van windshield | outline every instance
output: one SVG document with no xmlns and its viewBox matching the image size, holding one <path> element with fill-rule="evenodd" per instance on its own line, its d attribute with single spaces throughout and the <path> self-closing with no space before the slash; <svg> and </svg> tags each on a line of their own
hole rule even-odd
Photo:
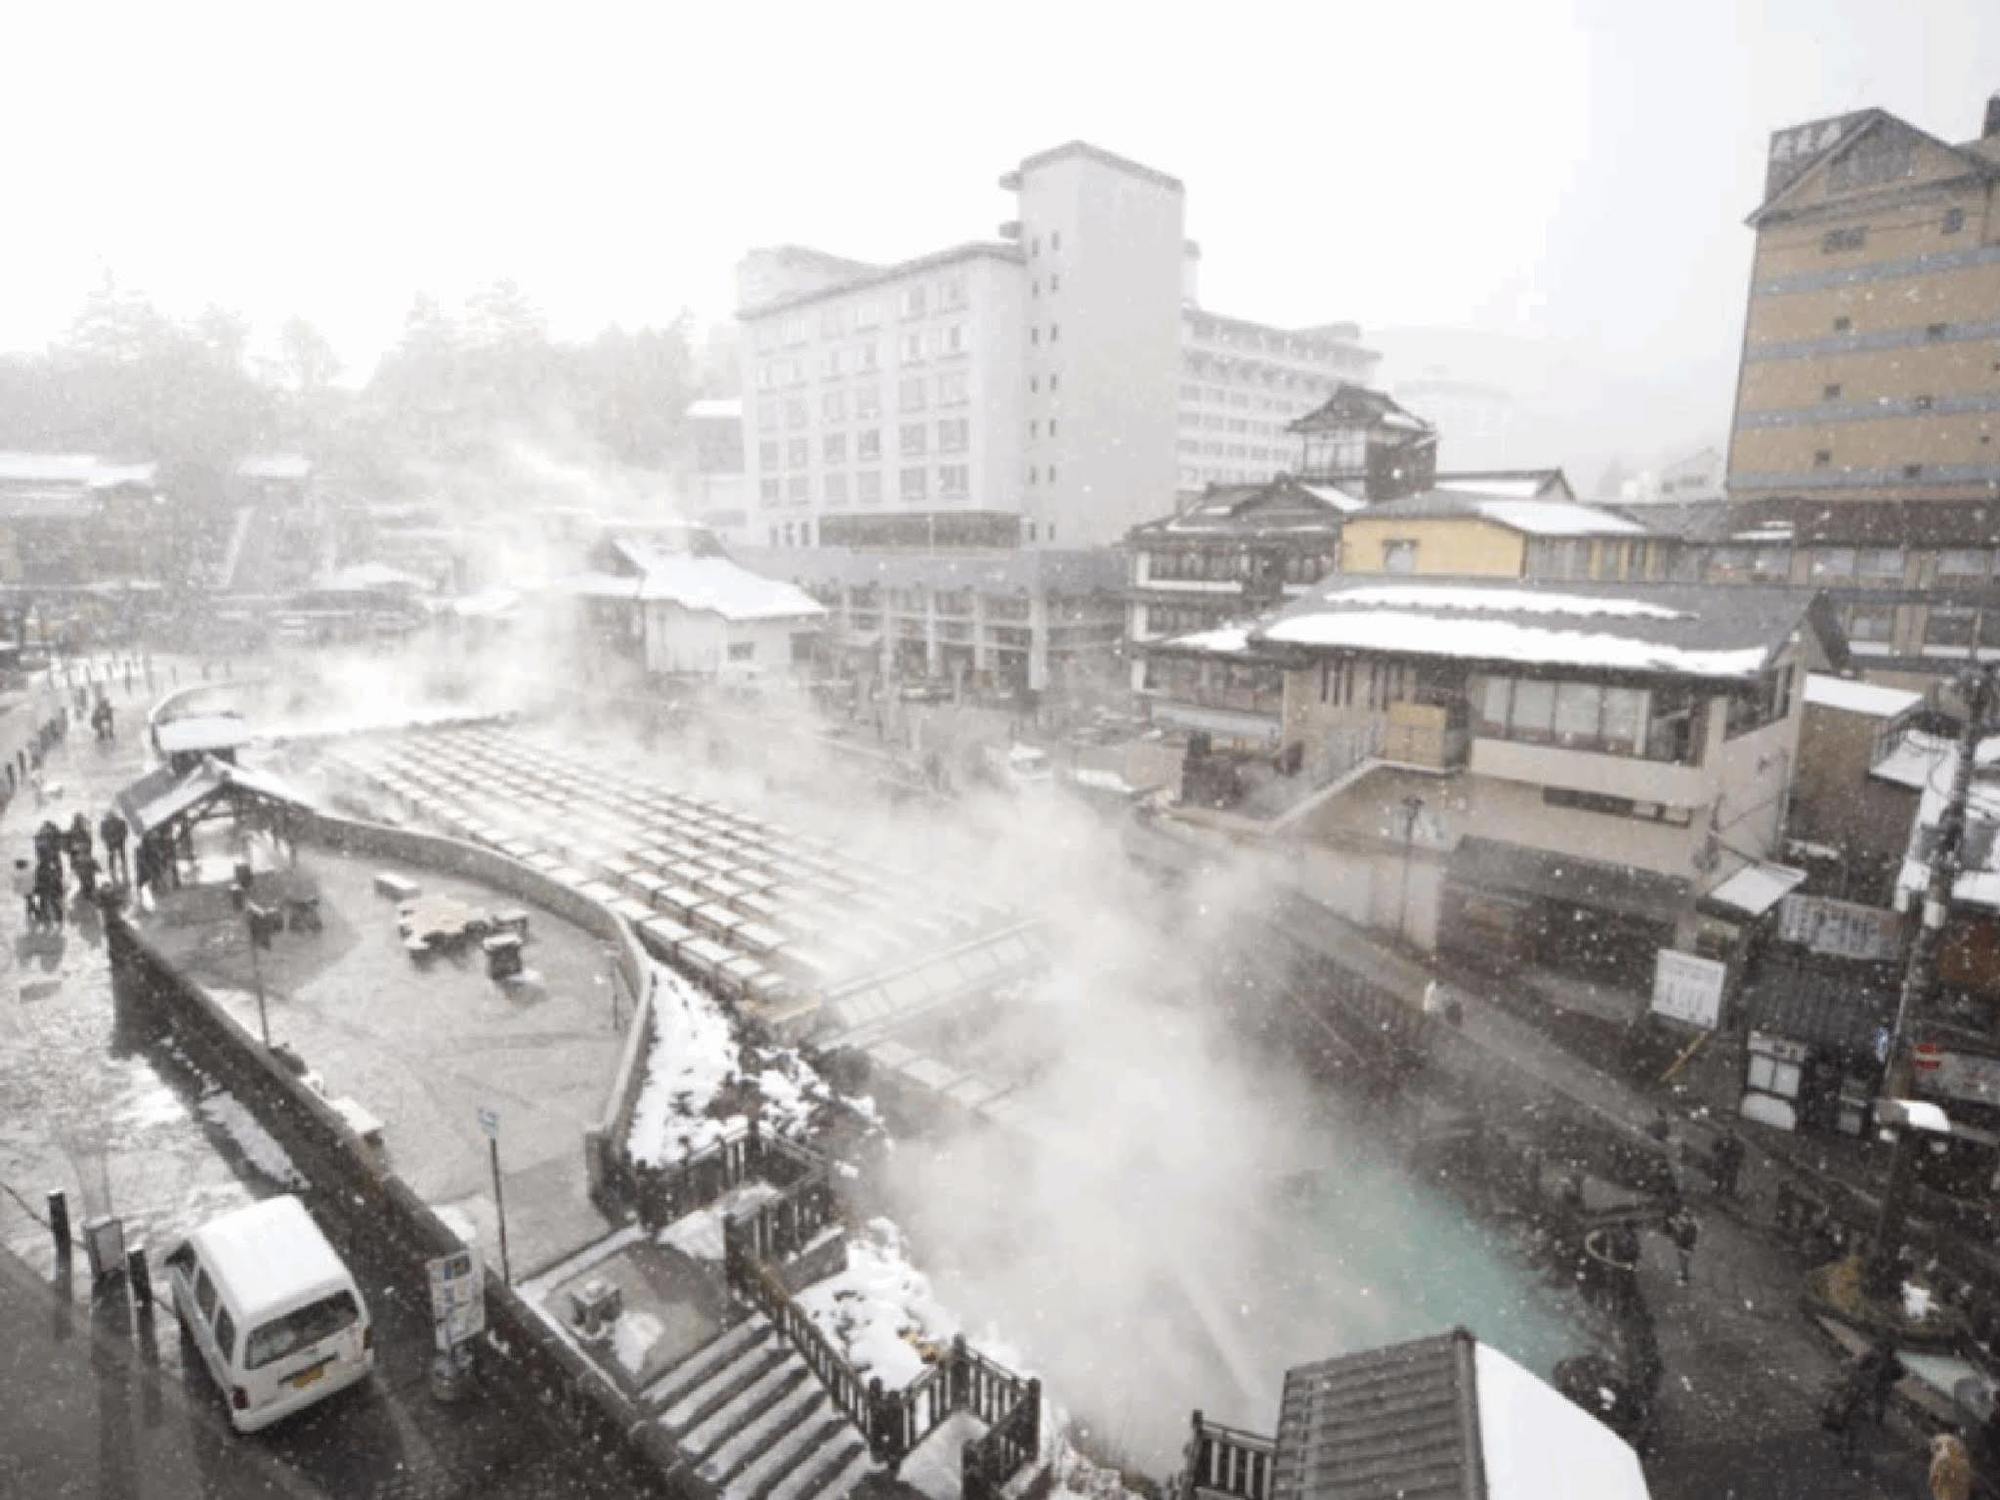
<svg viewBox="0 0 2000 1500">
<path fill-rule="evenodd" d="M 256 1369 L 308 1347 L 354 1323 L 359 1318 L 359 1308 L 352 1293 L 341 1291 L 318 1300 L 257 1328 L 250 1334 L 245 1357 L 246 1368 Z"/>
</svg>

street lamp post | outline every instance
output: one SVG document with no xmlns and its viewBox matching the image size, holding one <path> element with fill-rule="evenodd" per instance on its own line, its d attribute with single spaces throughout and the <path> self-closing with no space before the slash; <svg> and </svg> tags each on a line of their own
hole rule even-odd
<svg viewBox="0 0 2000 1500">
<path fill-rule="evenodd" d="M 258 953 L 262 940 L 257 919 L 255 906 L 246 902 L 245 916 L 253 974 L 253 981 L 258 1010 L 263 1045 L 268 1052 L 271 1046 L 269 1032 L 265 990 Z"/>
<path fill-rule="evenodd" d="M 1408 942 L 1407 922 L 1409 889 L 1415 829 L 1424 807 L 1423 798 L 1413 794 L 1404 799 L 1403 806 L 1406 818 L 1404 858 L 1402 863 L 1398 929 L 1399 938 Z"/>
</svg>

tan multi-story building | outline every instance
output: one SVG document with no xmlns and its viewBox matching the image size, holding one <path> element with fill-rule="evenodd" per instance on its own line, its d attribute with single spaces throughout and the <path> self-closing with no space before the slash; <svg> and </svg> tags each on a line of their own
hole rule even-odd
<svg viewBox="0 0 2000 1500">
<path fill-rule="evenodd" d="M 1995 98 L 1980 138 L 1955 146 L 1881 110 L 1867 110 L 1774 133 L 1770 146 L 1766 200 L 1748 221 L 1757 231 L 1729 468 L 1729 487 L 1734 498 L 1809 494 L 1823 500 L 1990 502 L 2000 491 L 2000 454 L 1992 439 L 2000 398 L 2000 100 Z"/>
<path fill-rule="evenodd" d="M 1954 669 L 1976 646 L 2000 643 L 2000 593 L 1993 567 L 2000 540 L 2000 137 L 2000 96 L 1994 97 L 1977 139 L 1953 145 L 1877 108 L 1779 130 L 1770 139 L 1765 200 L 1749 220 L 1756 233 L 1724 506 L 1691 510 L 1680 530 L 1710 553 L 1702 569 L 1713 580 L 1824 589 L 1836 602 L 1871 674 L 1896 679 Z"/>
</svg>

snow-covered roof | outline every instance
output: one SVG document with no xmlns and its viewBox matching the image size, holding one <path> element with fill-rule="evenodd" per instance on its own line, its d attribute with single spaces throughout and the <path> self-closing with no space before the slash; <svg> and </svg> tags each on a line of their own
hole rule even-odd
<svg viewBox="0 0 2000 1500">
<path fill-rule="evenodd" d="M 1301 483 L 1300 488 L 1335 509 L 1348 514 L 1364 509 L 1367 503 L 1365 497 L 1358 497 L 1332 485 Z"/>
<path fill-rule="evenodd" d="M 351 1275 L 298 1198 L 288 1194 L 253 1203 L 209 1221 L 189 1236 L 213 1273 L 241 1328 L 249 1327 L 266 1318 L 295 1309 L 329 1294 L 354 1287 Z"/>
<path fill-rule="evenodd" d="M 1474 1359 L 1480 1441 L 1488 1500 L 1548 1500 L 1561 1496 L 1589 1497 L 1593 1500 L 1649 1500 L 1649 1490 L 1637 1455 L 1631 1446 L 1604 1424 L 1490 1344 L 1475 1343 Z"/>
<path fill-rule="evenodd" d="M 314 469 L 313 461 L 303 456 L 295 454 L 266 454 L 248 456 L 238 461 L 235 467 L 236 477 L 248 479 L 302 480 L 310 477 Z"/>
<path fill-rule="evenodd" d="M 1531 536 L 1650 536 L 1649 528 L 1615 511 L 1556 496 L 1536 498 L 1538 481 L 1532 478 L 1518 479 L 1440 481 L 1424 492 L 1372 507 L 1363 518 L 1384 520 L 1454 518 L 1482 519 Z"/>
<path fill-rule="evenodd" d="M 315 586 L 320 589 L 345 592 L 384 589 L 429 588 L 429 581 L 419 576 L 380 562 L 371 561 L 347 566 L 320 578 Z"/>
<path fill-rule="evenodd" d="M 1806 879 L 1806 872 L 1792 867 L 1760 862 L 1746 865 L 1708 892 L 1707 900 L 1753 916 L 1761 916 Z"/>
<path fill-rule="evenodd" d="M 142 833 L 165 825 L 184 812 L 223 792 L 228 786 L 240 786 L 269 800 L 307 807 L 310 801 L 273 773 L 243 766 L 231 765 L 209 757 L 177 779 L 169 767 L 160 766 L 119 793 L 117 799 L 129 823 Z"/>
<path fill-rule="evenodd" d="M 1899 901 L 1927 889 L 1929 877 L 1928 855 L 1933 847 L 1955 775 L 1959 753 L 1955 740 L 1911 729 L 1905 733 L 1893 752 L 1870 771 L 1871 776 L 1916 788 L 1920 794 L 1897 884 Z M 1991 770 L 2000 760 L 2000 737 L 1991 737 L 1979 744 L 1968 792 L 1966 823 L 1959 852 L 1960 872 L 1954 880 L 1952 896 L 1957 904 L 2000 910 L 2000 782 Z"/>
<path fill-rule="evenodd" d="M 1524 500 L 1537 498 L 1543 491 L 1543 481 L 1533 476 L 1499 478 L 1478 478 L 1440 477 L 1434 481 L 1433 488 L 1447 492 L 1477 494 Z"/>
<path fill-rule="evenodd" d="M 1893 718 L 1919 705 L 1924 700 L 1920 693 L 1850 680 L 1826 674 L 1808 674 L 1806 685 L 1807 704 L 1878 718 Z"/>
<path fill-rule="evenodd" d="M 1474 502 L 1478 514 L 1488 520 L 1533 536 L 1648 535 L 1646 528 L 1624 517 L 1585 504 L 1548 500 L 1493 500 L 1479 499 Z"/>
<path fill-rule="evenodd" d="M 1214 629 L 1160 643 L 1168 650 L 1256 656 L 1266 648 L 1298 647 L 1705 678 L 1753 678 L 1793 640 L 1806 621 L 1807 601 L 1751 591 L 1687 586 L 1578 585 L 1544 588 L 1512 581 L 1391 584 L 1336 577 L 1251 626 Z"/>
<path fill-rule="evenodd" d="M 1636 1452 L 1607 1426 L 1502 1352 L 1458 1330 L 1292 1368 L 1285 1375 L 1274 1458 L 1276 1472 L 1293 1476 L 1285 1490 L 1291 1500 L 1342 1500 L 1358 1494 L 1460 1497 L 1465 1500 L 1650 1500 Z"/>
<path fill-rule="evenodd" d="M 236 749 L 249 742 L 252 736 L 248 723 L 237 713 L 223 713 L 191 716 L 161 721 L 155 725 L 154 732 L 159 752 L 164 755 Z"/>
<path fill-rule="evenodd" d="M 155 481 L 157 466 L 153 462 L 115 463 L 94 455 L 72 453 L 56 454 L 0 450 L 0 484 L 41 483 L 99 489 L 128 485 L 151 486 Z"/>
<path fill-rule="evenodd" d="M 703 398 L 690 403 L 686 411 L 688 417 L 694 419 L 740 419 L 742 412 L 742 402 L 740 398 Z"/>
<path fill-rule="evenodd" d="M 631 555 L 642 563 L 644 571 L 636 577 L 589 573 L 572 582 L 575 590 L 597 597 L 623 597 L 641 601 L 676 604 L 688 610 L 713 613 L 735 622 L 771 619 L 819 619 L 826 615 L 825 607 L 796 585 L 756 574 L 729 559 L 634 549 Z"/>
</svg>

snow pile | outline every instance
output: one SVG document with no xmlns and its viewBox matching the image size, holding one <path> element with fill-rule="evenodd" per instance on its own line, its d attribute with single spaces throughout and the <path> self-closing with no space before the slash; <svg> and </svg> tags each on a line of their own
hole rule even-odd
<svg viewBox="0 0 2000 1500">
<path fill-rule="evenodd" d="M 749 1210 L 780 1195 L 779 1188 L 760 1180 L 745 1181 L 707 1206 L 683 1216 L 659 1232 L 656 1242 L 677 1250 L 691 1259 L 719 1263 L 725 1259 L 725 1221 L 733 1214 Z"/>
<path fill-rule="evenodd" d="M 1076 1450 L 1065 1434 L 1058 1433 L 1052 1443 L 1053 1452 L 1046 1458 L 1052 1478 L 1049 1500 L 1137 1500 L 1136 1493 L 1128 1488 L 1118 1470 L 1095 1463 Z"/>
<path fill-rule="evenodd" d="M 657 1318 L 642 1312 L 628 1312 L 621 1315 L 615 1325 L 613 1338 L 614 1354 L 619 1364 L 630 1374 L 636 1374 L 643 1369 L 649 1353 L 665 1332 L 664 1326 Z"/>
<path fill-rule="evenodd" d="M 1520 589 L 1415 585 L 1362 585 L 1331 589 L 1321 596 L 1328 603 L 1425 609 L 1593 616 L 1612 616 L 1664 620 L 1689 619 L 1687 612 L 1654 603 L 1616 595 L 1587 595 Z"/>
<path fill-rule="evenodd" d="M 1486 1493 L 1494 1500 L 1527 1500 L 1554 1495 L 1590 1496 L 1595 1500 L 1647 1500 L 1649 1492 L 1636 1454 L 1628 1444 L 1598 1420 L 1498 1350 L 1479 1342 L 1474 1352 L 1481 1453 L 1487 1482 Z"/>
<path fill-rule="evenodd" d="M 253 1167 L 274 1182 L 289 1187 L 302 1188 L 308 1185 L 282 1146 L 233 1095 L 225 1090 L 218 1090 L 200 1099 L 197 1107 L 204 1118 L 224 1131 Z"/>
<path fill-rule="evenodd" d="M 747 1118 L 728 1109 L 724 1091 L 740 1078 L 740 1052 L 725 1012 L 713 998 L 670 969 L 654 965 L 653 1034 L 648 1062 L 648 1077 L 634 1111 L 629 1147 L 635 1162 L 665 1166 L 707 1148 L 726 1133 L 746 1127 Z"/>
<path fill-rule="evenodd" d="M 936 1300 L 927 1277 L 908 1261 L 898 1232 L 891 1220 L 871 1219 L 864 1234 L 850 1238 L 848 1269 L 803 1290 L 795 1299 L 854 1368 L 865 1377 L 880 1376 L 886 1389 L 902 1389 L 922 1374 L 927 1365 L 917 1343 L 946 1346 L 959 1329 L 957 1320 Z"/>
</svg>

